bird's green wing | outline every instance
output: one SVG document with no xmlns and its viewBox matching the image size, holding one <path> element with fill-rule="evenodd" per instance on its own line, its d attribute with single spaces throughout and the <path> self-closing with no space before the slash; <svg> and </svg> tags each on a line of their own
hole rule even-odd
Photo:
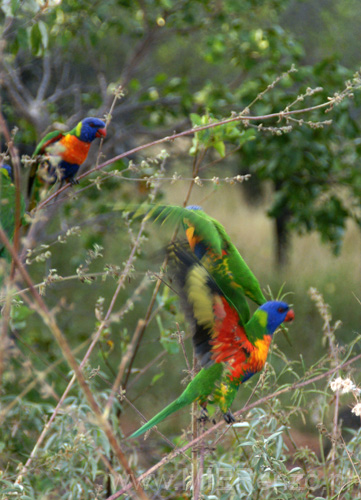
<svg viewBox="0 0 361 500">
<path fill-rule="evenodd" d="M 219 258 L 207 252 L 202 260 L 204 264 L 208 269 L 212 269 L 212 274 L 223 289 L 229 289 L 229 293 L 242 293 L 259 305 L 264 304 L 266 300 L 257 279 L 235 246 L 230 241 L 225 243 L 222 253 L 222 257 Z"/>
<path fill-rule="evenodd" d="M 222 243 L 217 225 L 213 223 L 215 221 L 201 210 L 194 210 L 178 206 L 168 205 L 156 205 L 144 204 L 131 211 L 131 217 L 136 219 L 143 217 L 158 223 L 162 225 L 166 224 L 173 227 L 181 223 L 187 234 L 188 239 L 196 238 L 201 241 L 215 253 L 221 256 L 222 248 Z M 197 243 L 194 240 L 194 245 Z"/>
<path fill-rule="evenodd" d="M 141 205 L 131 214 L 136 218 L 143 217 L 161 224 L 175 225 L 181 223 L 185 231 L 189 246 L 237 309 L 244 323 L 248 321 L 250 314 L 248 305 L 245 295 L 259 305 L 266 302 L 258 281 L 253 273 L 231 241 L 223 226 L 215 219 L 211 217 L 198 207 L 187 208 L 169 205 Z"/>
<path fill-rule="evenodd" d="M 38 170 L 42 160 L 37 159 L 32 165 L 30 169 L 28 180 L 27 193 L 29 200 L 29 210 L 33 209 L 39 200 L 39 192 L 44 183 L 39 181 L 39 185 L 35 182 L 37 177 Z M 49 133 L 39 142 L 34 151 L 33 156 L 34 158 L 45 153 L 48 146 L 57 142 L 65 135 L 60 131 L 56 130 Z"/>
<path fill-rule="evenodd" d="M 64 135 L 61 131 L 56 130 L 49 133 L 39 142 L 34 151 L 33 156 L 39 155 L 44 153 L 47 147 L 51 144 L 53 144 L 61 139 Z"/>
</svg>

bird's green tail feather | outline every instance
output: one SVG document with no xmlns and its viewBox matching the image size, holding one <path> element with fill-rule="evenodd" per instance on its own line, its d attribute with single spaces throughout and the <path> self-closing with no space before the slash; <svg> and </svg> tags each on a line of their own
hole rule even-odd
<svg viewBox="0 0 361 500">
<path fill-rule="evenodd" d="M 182 394 L 179 398 L 171 403 L 135 432 L 128 437 L 131 438 L 135 438 L 141 435 L 151 428 L 156 425 L 168 416 L 173 413 L 177 411 L 190 403 L 186 398 L 182 397 Z"/>
</svg>

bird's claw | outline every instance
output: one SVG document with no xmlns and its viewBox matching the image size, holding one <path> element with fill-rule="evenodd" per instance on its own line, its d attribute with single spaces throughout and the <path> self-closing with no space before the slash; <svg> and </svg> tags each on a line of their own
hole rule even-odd
<svg viewBox="0 0 361 500">
<path fill-rule="evenodd" d="M 229 409 L 226 413 L 223 413 L 223 417 L 225 421 L 227 424 L 231 424 L 237 421 Z"/>
<path fill-rule="evenodd" d="M 208 409 L 202 406 L 201 409 L 201 413 L 199 419 L 198 417 L 198 421 L 205 423 L 206 422 L 209 420 Z"/>
</svg>

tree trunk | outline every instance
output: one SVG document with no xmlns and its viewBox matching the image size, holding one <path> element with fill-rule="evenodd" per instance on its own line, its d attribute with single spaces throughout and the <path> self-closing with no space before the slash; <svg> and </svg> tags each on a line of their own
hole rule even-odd
<svg viewBox="0 0 361 500">
<path fill-rule="evenodd" d="M 286 213 L 283 213 L 275 219 L 275 230 L 276 234 L 275 249 L 275 254 L 276 266 L 280 269 L 284 268 L 288 262 L 288 256 L 290 244 L 289 237 L 289 231 L 287 227 L 287 224 L 290 218 L 290 215 Z"/>
<path fill-rule="evenodd" d="M 288 260 L 290 245 L 290 232 L 288 228 L 288 224 L 291 218 L 291 212 L 285 204 L 275 217 L 275 264 L 278 269 L 282 269 L 288 264 Z M 275 192 L 282 190 L 282 181 L 277 181 L 279 182 L 275 182 Z"/>
</svg>

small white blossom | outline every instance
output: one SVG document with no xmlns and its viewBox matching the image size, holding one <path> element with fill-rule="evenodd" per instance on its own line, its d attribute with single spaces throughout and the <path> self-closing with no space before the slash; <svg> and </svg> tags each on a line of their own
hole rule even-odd
<svg viewBox="0 0 361 500">
<path fill-rule="evenodd" d="M 348 379 L 343 379 L 339 377 L 332 381 L 331 380 L 330 386 L 333 392 L 340 391 L 341 391 L 341 394 L 345 394 L 354 391 L 356 388 L 355 384 L 353 383 L 351 379 L 347 378 Z"/>
<path fill-rule="evenodd" d="M 339 391 L 342 388 L 343 384 L 343 379 L 340 377 L 339 377 L 334 380 L 330 382 L 330 386 L 333 392 Z"/>
<path fill-rule="evenodd" d="M 350 392 L 351 392 L 356 389 L 356 388 L 355 384 L 351 381 L 352 380 L 348 378 L 344 380 L 343 381 L 343 387 L 341 393 L 344 394 Z"/>
<path fill-rule="evenodd" d="M 357 416 L 361 416 L 361 403 L 358 403 L 351 411 Z"/>
<path fill-rule="evenodd" d="M 194 183 L 198 186 L 202 187 L 203 185 L 203 184 L 199 176 L 196 176 L 194 179 Z"/>
</svg>

